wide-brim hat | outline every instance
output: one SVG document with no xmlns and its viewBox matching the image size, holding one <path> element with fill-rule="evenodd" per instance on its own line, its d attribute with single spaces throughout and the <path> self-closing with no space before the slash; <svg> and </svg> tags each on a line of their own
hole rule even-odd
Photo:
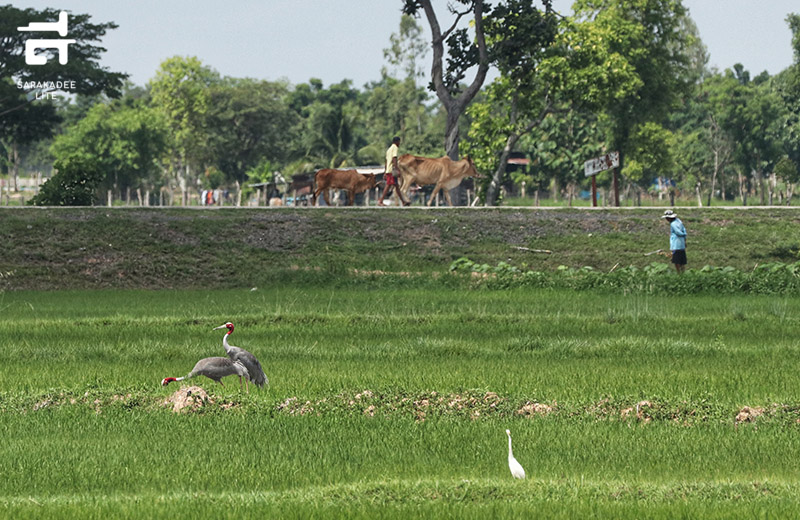
<svg viewBox="0 0 800 520">
<path fill-rule="evenodd" d="M 666 210 L 662 216 L 659 218 L 677 218 L 677 214 L 672 211 L 673 210 Z"/>
</svg>

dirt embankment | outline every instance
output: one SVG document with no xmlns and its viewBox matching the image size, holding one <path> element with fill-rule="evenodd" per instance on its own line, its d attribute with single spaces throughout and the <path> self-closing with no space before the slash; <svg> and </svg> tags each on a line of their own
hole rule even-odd
<svg viewBox="0 0 800 520">
<path fill-rule="evenodd" d="M 658 258 L 643 253 L 668 247 L 667 228 L 659 217 L 664 208 L 603 210 L 514 208 L 454 208 L 427 209 L 369 208 L 177 209 L 99 208 L 0 208 L 0 289 L 245 287 L 315 273 L 319 280 L 359 272 L 446 272 L 451 262 L 461 256 L 492 264 L 503 261 L 540 270 L 555 270 L 561 265 L 609 270 L 616 265 L 646 265 Z M 797 225 L 800 221 L 800 210 L 780 208 L 747 210 L 676 208 L 689 231 L 688 248 L 690 267 L 701 267 L 706 264 L 749 269 L 758 263 L 797 260 Z M 538 253 L 532 250 L 550 250 L 551 254 Z"/>
</svg>

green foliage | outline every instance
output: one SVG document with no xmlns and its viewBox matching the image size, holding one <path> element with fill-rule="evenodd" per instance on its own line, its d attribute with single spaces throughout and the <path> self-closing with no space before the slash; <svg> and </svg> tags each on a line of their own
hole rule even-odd
<svg viewBox="0 0 800 520">
<path fill-rule="evenodd" d="M 603 17 L 583 19 L 579 17 L 575 19 L 565 18 L 560 21 L 559 30 L 554 42 L 539 66 L 539 73 L 544 83 L 550 87 L 557 100 L 577 109 L 593 111 L 606 108 L 636 95 L 644 81 L 619 40 L 618 30 Z"/>
<path fill-rule="evenodd" d="M 367 144 L 360 129 L 363 113 L 360 103 L 361 94 L 351 86 L 351 80 L 344 80 L 325 89 L 320 80 L 313 79 L 307 84 L 299 85 L 289 97 L 289 104 L 301 117 L 298 132 L 300 136 L 301 156 L 314 162 L 320 166 L 333 168 L 356 164 L 357 152 Z"/>
<path fill-rule="evenodd" d="M 650 184 L 651 180 L 658 176 L 666 176 L 673 171 L 673 150 L 675 146 L 673 134 L 658 123 L 648 122 L 632 130 L 632 146 L 629 152 L 625 175 L 631 180 L 646 186 Z"/>
<path fill-rule="evenodd" d="M 687 11 L 679 0 L 600 0 L 577 0 L 573 6 L 576 20 L 584 23 L 590 20 L 600 28 L 605 30 L 611 56 L 619 56 L 639 80 L 636 88 L 625 89 L 624 94 L 608 98 L 603 105 L 603 119 L 608 136 L 606 140 L 609 149 L 621 151 L 621 170 L 624 175 L 629 153 L 637 147 L 634 130 L 649 122 L 660 124 L 690 87 L 695 76 L 692 72 L 693 36 L 686 28 Z M 641 172 L 644 167 L 639 159 L 635 174 Z"/>
<path fill-rule="evenodd" d="M 50 101 L 43 100 L 32 104 L 23 91 L 17 88 L 10 77 L 0 79 L 0 112 L 4 111 L 4 107 L 18 106 L 19 108 L 4 114 L 0 114 L 0 142 L 7 143 L 15 142 L 19 145 L 23 145 L 47 138 L 52 135 L 57 124 L 62 120 L 57 112 L 55 104 Z"/>
<path fill-rule="evenodd" d="M 257 190 L 249 185 L 254 184 L 270 183 L 274 181 L 277 170 L 277 165 L 269 160 L 263 160 L 246 171 L 247 178 L 242 192 L 245 197 L 250 195 Z"/>
<path fill-rule="evenodd" d="M 800 295 L 800 262 L 786 264 L 777 262 L 758 265 L 753 271 L 740 271 L 730 267 L 721 267 L 706 266 L 698 270 L 689 269 L 682 275 L 675 274 L 668 263 L 653 263 L 643 268 L 631 266 L 607 272 L 600 271 L 588 266 L 581 268 L 561 266 L 554 272 L 534 271 L 516 267 L 503 261 L 494 266 L 476 263 L 466 258 L 460 258 L 452 263 L 450 269 L 454 272 L 479 273 L 492 275 L 480 282 L 491 288 L 529 287 L 580 290 L 609 290 L 614 292 L 652 294 L 761 294 Z"/>
<path fill-rule="evenodd" d="M 787 182 L 794 183 L 800 181 L 800 170 L 795 162 L 788 157 L 783 157 L 776 165 L 774 169 L 775 174 Z"/>
<path fill-rule="evenodd" d="M 223 184 L 225 177 L 224 173 L 215 167 L 211 167 L 207 168 L 204 174 L 203 183 L 204 188 L 213 190 L 219 188 Z"/>
<path fill-rule="evenodd" d="M 276 164 L 268 160 L 263 160 L 246 171 L 246 173 L 248 182 L 253 183 L 267 183 L 272 182 L 274 178 L 274 174 L 277 170 Z"/>
<path fill-rule="evenodd" d="M 404 14 L 401 17 L 399 31 L 390 35 L 390 47 L 383 51 L 384 57 L 389 63 L 403 73 L 401 77 L 415 81 L 424 75 L 422 68 L 418 63 L 426 56 L 428 50 L 423 35 L 422 29 L 414 17 Z M 384 76 L 390 75 L 384 72 Z"/>
<path fill-rule="evenodd" d="M 89 206 L 94 204 L 98 187 L 103 178 L 99 165 L 91 158 L 78 155 L 73 155 L 57 161 L 53 166 L 57 173 L 42 185 L 38 194 L 28 202 L 29 205 L 40 206 Z"/>
<path fill-rule="evenodd" d="M 434 108 L 429 105 L 429 96 L 424 88 L 417 86 L 412 78 L 399 79 L 384 77 L 381 81 L 371 84 L 365 93 L 364 108 L 364 115 L 370 149 L 359 150 L 359 157 L 364 156 L 365 161 L 361 164 L 383 164 L 386 149 L 394 136 L 400 136 L 402 140 L 402 150 L 418 155 L 429 156 L 441 156 L 443 152 L 440 142 L 443 129 L 436 119 Z"/>
<path fill-rule="evenodd" d="M 540 188 L 546 187 L 546 182 L 553 181 L 558 186 L 584 182 L 583 165 L 587 157 L 595 157 L 602 153 L 603 136 L 599 130 L 597 118 L 590 113 L 573 109 L 568 109 L 548 117 L 526 137 L 522 140 L 523 145 L 532 151 L 532 170 L 538 173 L 536 180 Z"/>
<path fill-rule="evenodd" d="M 207 116 L 211 103 L 212 91 L 210 87 L 220 81 L 219 74 L 214 70 L 206 66 L 196 57 L 182 57 L 176 56 L 163 61 L 155 76 L 149 83 L 153 106 L 162 114 L 170 131 L 171 138 L 169 143 L 172 167 L 178 172 L 182 171 L 191 178 L 193 169 L 197 172 L 202 165 L 207 152 Z"/>
<path fill-rule="evenodd" d="M 23 82 L 49 82 L 57 80 L 75 80 L 75 89 L 70 92 L 86 95 L 104 93 L 112 97 L 119 96 L 127 74 L 108 71 L 99 64 L 102 53 L 107 49 L 97 45 L 108 31 L 119 27 L 113 22 L 95 24 L 91 22 L 91 15 L 70 13 L 69 18 L 69 37 L 78 41 L 69 48 L 70 60 L 65 64 L 60 63 L 54 50 L 45 50 L 44 54 L 50 59 L 43 65 L 28 65 L 25 61 L 24 42 L 31 36 L 50 38 L 50 33 L 26 32 L 18 31 L 17 27 L 28 26 L 31 22 L 58 21 L 60 9 L 50 8 L 39 10 L 32 8 L 21 9 L 9 4 L 0 7 L 0 53 L 3 57 L 0 69 L 4 78 L 11 78 Z M 0 97 L 0 117 L 8 110 L 14 110 L 22 107 L 17 96 L 10 98 Z M 29 89 L 24 94 L 33 93 Z"/>
<path fill-rule="evenodd" d="M 78 155 L 91 158 L 95 161 L 103 174 L 103 184 L 106 189 L 119 189 L 155 186 L 162 172 L 160 163 L 169 141 L 166 123 L 161 113 L 140 102 L 128 98 L 121 102 L 97 103 L 89 109 L 85 116 L 55 139 L 52 148 L 53 156 L 58 160 Z"/>
<path fill-rule="evenodd" d="M 290 90 L 286 83 L 227 78 L 210 86 L 210 100 L 204 130 L 209 144 L 203 162 L 214 166 L 226 174 L 226 181 L 244 182 L 247 170 L 265 159 L 284 164 L 291 156 L 292 146 L 299 137 L 293 132 L 299 122 L 298 114 L 289 108 L 286 101 Z"/>
</svg>

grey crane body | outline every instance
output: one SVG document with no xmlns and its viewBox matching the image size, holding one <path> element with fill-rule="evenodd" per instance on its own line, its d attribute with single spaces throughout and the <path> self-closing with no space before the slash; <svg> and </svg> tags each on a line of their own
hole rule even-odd
<svg viewBox="0 0 800 520">
<path fill-rule="evenodd" d="M 217 330 L 226 327 L 228 331 L 223 338 L 223 345 L 228 356 L 231 360 L 242 364 L 247 370 L 249 374 L 248 380 L 261 387 L 268 384 L 268 380 L 266 375 L 263 370 L 259 361 L 253 354 L 246 350 L 229 344 L 228 338 L 232 333 L 235 327 L 229 322 L 213 330 Z"/>
<path fill-rule="evenodd" d="M 186 376 L 177 378 L 166 378 L 162 380 L 162 385 L 165 386 L 173 381 L 180 381 L 198 376 L 204 376 L 217 382 L 224 386 L 221 380 L 224 377 L 232 375 L 248 378 L 249 374 L 246 367 L 241 363 L 225 357 L 210 357 L 199 360 L 191 371 Z"/>
</svg>

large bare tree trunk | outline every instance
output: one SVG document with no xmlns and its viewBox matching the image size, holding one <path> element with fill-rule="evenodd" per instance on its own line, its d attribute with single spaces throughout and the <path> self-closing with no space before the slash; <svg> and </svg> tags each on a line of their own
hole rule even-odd
<svg viewBox="0 0 800 520">
<path fill-rule="evenodd" d="M 431 29 L 433 53 L 431 79 L 437 96 L 442 103 L 447 114 L 445 133 L 445 149 L 448 156 L 453 160 L 459 160 L 459 143 L 458 120 L 484 83 L 489 66 L 489 61 L 484 34 L 483 21 L 483 1 L 472 0 L 469 11 L 457 13 L 456 22 L 442 34 L 439 23 L 433 8 L 431 0 L 420 0 L 418 3 L 423 9 Z M 470 11 L 473 15 L 475 37 L 478 48 L 479 56 L 478 68 L 472 83 L 463 90 L 458 96 L 454 96 L 448 89 L 444 82 L 443 74 L 444 42 L 455 29 L 459 20 Z"/>
</svg>

